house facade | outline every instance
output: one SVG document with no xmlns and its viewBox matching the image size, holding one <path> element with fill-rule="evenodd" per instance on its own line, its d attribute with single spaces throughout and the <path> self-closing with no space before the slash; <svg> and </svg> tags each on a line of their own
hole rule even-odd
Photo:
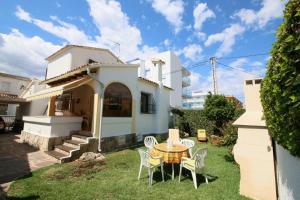
<svg viewBox="0 0 300 200">
<path fill-rule="evenodd" d="M 187 69 L 183 67 L 178 56 L 174 52 L 170 51 L 167 51 L 154 55 L 155 58 L 163 60 L 165 63 L 162 68 L 162 81 L 164 85 L 169 87 L 173 89 L 170 95 L 170 107 L 182 107 L 183 98 L 185 98 L 186 94 L 185 92 L 186 88 L 190 86 L 191 82 L 189 77 L 191 74 Z M 138 59 L 129 63 L 135 63 L 140 65 L 138 71 L 139 77 L 141 77 L 157 82 L 157 68 L 155 68 L 153 63 L 151 59 L 144 60 Z"/>
<path fill-rule="evenodd" d="M 188 109 L 203 109 L 204 107 L 205 100 L 208 94 L 204 92 L 200 91 L 195 91 L 190 94 L 183 99 L 183 108 Z"/>
<path fill-rule="evenodd" d="M 65 158 L 72 155 L 65 154 L 60 150 L 68 150 L 70 154 L 75 151 L 80 150 L 82 145 L 78 142 L 77 138 L 84 138 L 86 143 L 97 140 L 99 142 L 91 142 L 97 145 L 93 150 L 104 151 L 108 151 L 140 141 L 148 134 L 160 134 L 167 133 L 168 127 L 171 88 L 163 84 L 162 69 L 165 64 L 164 60 L 155 57 L 152 59 L 153 67 L 156 68 L 156 81 L 149 80 L 138 76 L 139 65 L 135 64 L 128 64 L 124 63 L 108 50 L 97 48 L 72 45 L 68 45 L 47 58 L 48 62 L 46 79 L 41 83 L 47 85 L 47 88 L 34 93 L 29 93 L 25 95 L 26 100 L 33 102 L 43 99 L 47 99 L 47 114 L 43 116 L 27 116 L 23 117 L 24 122 L 23 141 L 44 150 L 49 151 L 54 150 L 54 155 L 59 155 Z M 79 144 L 78 147 L 70 145 L 68 143 Z"/>
</svg>

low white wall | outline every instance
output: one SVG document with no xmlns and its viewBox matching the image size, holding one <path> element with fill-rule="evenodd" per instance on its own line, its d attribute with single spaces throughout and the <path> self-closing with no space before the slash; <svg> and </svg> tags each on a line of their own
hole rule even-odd
<svg viewBox="0 0 300 200">
<path fill-rule="evenodd" d="M 50 138 L 52 137 L 56 137 L 69 136 L 71 131 L 76 131 L 81 130 L 82 117 L 74 117 L 54 116 L 24 116 L 23 118 L 24 122 L 24 126 L 23 130 L 26 132 L 37 135 Z"/>
<path fill-rule="evenodd" d="M 119 136 L 124 135 L 131 134 L 131 124 L 132 118 L 130 117 L 103 117 L 102 122 L 102 134 L 101 136 L 102 138 L 107 137 Z"/>
<path fill-rule="evenodd" d="M 281 146 L 277 144 L 276 145 L 277 167 L 278 190 L 280 200 L 295 200 L 300 199 L 300 158 L 298 158 L 293 156 L 286 150 Z"/>
</svg>

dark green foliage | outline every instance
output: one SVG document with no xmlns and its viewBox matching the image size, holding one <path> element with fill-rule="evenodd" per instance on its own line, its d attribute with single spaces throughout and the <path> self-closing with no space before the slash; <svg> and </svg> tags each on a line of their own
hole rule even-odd
<svg viewBox="0 0 300 200">
<path fill-rule="evenodd" d="M 223 136 L 221 144 L 222 146 L 226 146 L 231 147 L 235 144 L 238 137 L 238 132 L 237 127 L 233 126 L 232 123 L 230 123 L 225 126 L 224 125 L 223 132 Z"/>
<path fill-rule="evenodd" d="M 206 118 L 206 117 L 203 110 L 182 110 L 173 108 L 171 111 L 175 116 L 175 127 L 180 129 L 181 135 L 182 137 L 184 132 L 189 134 L 190 136 L 195 135 L 196 135 L 197 131 L 197 129 L 205 129 L 208 134 L 212 134 L 214 129 L 214 124 Z"/>
<path fill-rule="evenodd" d="M 226 99 L 225 96 L 221 95 L 213 95 L 209 94 L 206 99 L 205 101 L 204 108 L 204 113 L 208 120 L 212 121 L 215 125 L 215 128 L 214 133 L 217 134 L 222 135 L 221 129 L 225 124 L 234 119 L 235 113 L 236 108 L 234 104 Z"/>
<path fill-rule="evenodd" d="M 269 61 L 266 76 L 263 80 L 261 91 L 261 98 L 265 117 L 268 128 L 271 135 L 276 141 L 290 151 L 294 155 L 300 156 L 300 74 L 300 0 L 290 0 L 287 4 L 284 13 L 284 21 L 278 29 L 277 32 L 277 40 L 274 44 L 271 52 L 272 56 Z"/>
</svg>

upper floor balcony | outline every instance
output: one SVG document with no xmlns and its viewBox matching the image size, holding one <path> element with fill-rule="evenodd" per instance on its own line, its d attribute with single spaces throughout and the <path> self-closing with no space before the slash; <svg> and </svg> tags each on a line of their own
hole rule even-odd
<svg viewBox="0 0 300 200">
<path fill-rule="evenodd" d="M 187 87 L 191 85 L 191 79 L 188 77 L 183 77 L 182 80 L 182 85 L 183 89 L 185 87 Z"/>
<path fill-rule="evenodd" d="M 192 92 L 191 91 L 186 89 L 185 87 L 182 91 L 182 98 L 184 99 L 188 99 L 192 97 Z"/>
<path fill-rule="evenodd" d="M 191 75 L 191 72 L 184 67 L 182 67 L 182 77 L 187 77 Z"/>
</svg>

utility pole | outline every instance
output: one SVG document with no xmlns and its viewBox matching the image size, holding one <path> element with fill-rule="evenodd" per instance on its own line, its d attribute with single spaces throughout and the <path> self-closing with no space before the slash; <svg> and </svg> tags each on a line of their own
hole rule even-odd
<svg viewBox="0 0 300 200">
<path fill-rule="evenodd" d="M 216 57 L 211 57 L 210 60 L 212 67 L 212 71 L 213 83 L 214 95 L 218 94 L 217 80 L 216 69 Z"/>
</svg>

